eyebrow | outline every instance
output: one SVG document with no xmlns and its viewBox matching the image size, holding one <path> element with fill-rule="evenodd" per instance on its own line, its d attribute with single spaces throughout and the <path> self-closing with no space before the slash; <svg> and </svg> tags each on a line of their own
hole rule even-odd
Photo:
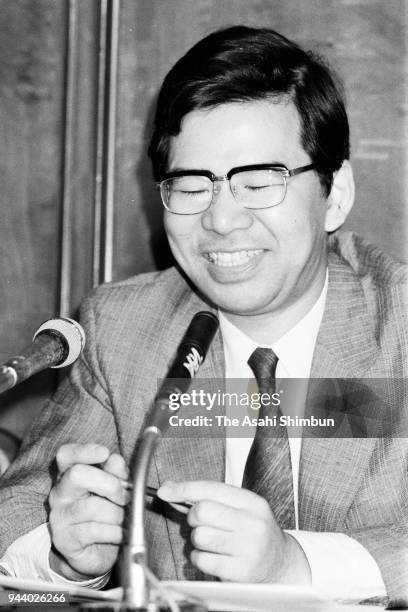
<svg viewBox="0 0 408 612">
<path fill-rule="evenodd" d="M 168 168 L 165 173 L 180 172 L 188 172 L 193 171 L 195 172 L 205 170 L 212 173 L 212 174 L 216 174 L 214 171 L 207 168 L 200 167 L 194 168 L 196 167 L 177 167 L 172 168 Z M 261 161 L 254 163 L 241 164 L 238 166 L 234 166 L 228 170 L 228 171 L 236 167 L 242 167 L 258 165 L 262 165 L 283 166 L 288 167 L 287 164 L 281 161 L 273 160 L 270 160 L 262 162 Z"/>
</svg>

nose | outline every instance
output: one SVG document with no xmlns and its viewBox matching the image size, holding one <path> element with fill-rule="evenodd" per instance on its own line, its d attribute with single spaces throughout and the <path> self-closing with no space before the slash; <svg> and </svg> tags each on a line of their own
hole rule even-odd
<svg viewBox="0 0 408 612">
<path fill-rule="evenodd" d="M 203 228 L 209 231 L 213 231 L 219 234 L 228 234 L 235 230 L 242 230 L 249 229 L 253 222 L 253 216 L 251 211 L 245 208 L 236 201 L 230 187 L 229 180 L 221 180 L 214 182 L 214 193 L 211 205 L 203 214 L 202 219 Z"/>
</svg>

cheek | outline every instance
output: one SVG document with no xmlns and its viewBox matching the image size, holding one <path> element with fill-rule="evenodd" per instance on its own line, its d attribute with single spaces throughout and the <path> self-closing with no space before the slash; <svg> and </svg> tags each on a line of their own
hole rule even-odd
<svg viewBox="0 0 408 612">
<path fill-rule="evenodd" d="M 164 218 L 164 225 L 170 246 L 175 254 L 181 254 L 189 252 L 193 249 L 194 239 L 196 232 L 194 229 L 194 225 L 189 218 L 175 217 L 168 218 L 168 216 Z"/>
<path fill-rule="evenodd" d="M 280 229 L 276 229 L 276 235 L 278 236 L 279 248 L 281 254 L 290 266 L 311 258 L 313 252 L 320 257 L 320 251 L 319 244 L 323 244 L 326 240 L 326 234 L 324 230 L 324 216 L 322 213 L 322 208 L 318 209 L 317 205 L 311 208 L 305 207 L 302 209 L 298 209 L 297 214 L 286 219 L 284 224 L 281 224 Z"/>
<path fill-rule="evenodd" d="M 301 236 L 308 237 L 311 239 L 317 238 L 320 234 L 322 237 L 325 233 L 324 229 L 326 208 L 326 202 L 319 198 L 314 194 L 304 199 L 297 208 L 297 214 L 293 216 L 291 229 L 298 237 Z"/>
</svg>

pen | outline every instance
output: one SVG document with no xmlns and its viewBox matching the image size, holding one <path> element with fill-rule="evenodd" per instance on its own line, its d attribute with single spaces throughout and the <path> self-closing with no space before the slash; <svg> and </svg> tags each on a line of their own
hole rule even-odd
<svg viewBox="0 0 408 612">
<path fill-rule="evenodd" d="M 166 500 L 162 500 L 157 494 L 157 488 L 148 486 L 146 488 L 146 493 L 148 496 L 161 501 L 167 503 L 177 510 L 181 512 L 186 514 L 189 510 L 193 504 L 186 502 L 181 502 L 177 503 L 173 502 L 166 502 Z M 129 481 L 121 479 L 121 484 L 125 490 L 132 491 L 133 489 L 133 484 Z"/>
</svg>

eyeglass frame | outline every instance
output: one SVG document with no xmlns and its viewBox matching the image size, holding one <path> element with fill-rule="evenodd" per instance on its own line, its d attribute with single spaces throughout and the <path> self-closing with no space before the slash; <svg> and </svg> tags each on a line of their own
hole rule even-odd
<svg viewBox="0 0 408 612">
<path fill-rule="evenodd" d="M 161 198 L 164 207 L 169 213 L 186 216 L 187 215 L 201 214 L 210 208 L 213 202 L 214 195 L 217 195 L 214 183 L 219 181 L 223 182 L 228 181 L 230 189 L 235 201 L 240 204 L 237 200 L 233 190 L 231 188 L 230 180 L 236 174 L 242 172 L 256 170 L 273 170 L 280 173 L 284 181 L 284 194 L 281 200 L 277 203 L 270 206 L 256 207 L 250 207 L 243 205 L 247 210 L 263 210 L 280 205 L 285 199 L 287 192 L 287 179 L 302 173 L 315 169 L 315 164 L 310 164 L 292 169 L 288 169 L 284 164 L 254 164 L 235 167 L 229 170 L 227 174 L 218 176 L 208 170 L 193 169 L 189 170 L 178 170 L 164 174 L 162 180 L 156 182 L 156 188 L 160 190 Z M 182 176 L 203 176 L 207 178 L 212 182 L 213 188 L 211 200 L 205 209 L 195 212 L 181 213 L 169 209 L 165 202 L 161 191 L 163 183 L 169 179 L 181 177 Z"/>
</svg>

